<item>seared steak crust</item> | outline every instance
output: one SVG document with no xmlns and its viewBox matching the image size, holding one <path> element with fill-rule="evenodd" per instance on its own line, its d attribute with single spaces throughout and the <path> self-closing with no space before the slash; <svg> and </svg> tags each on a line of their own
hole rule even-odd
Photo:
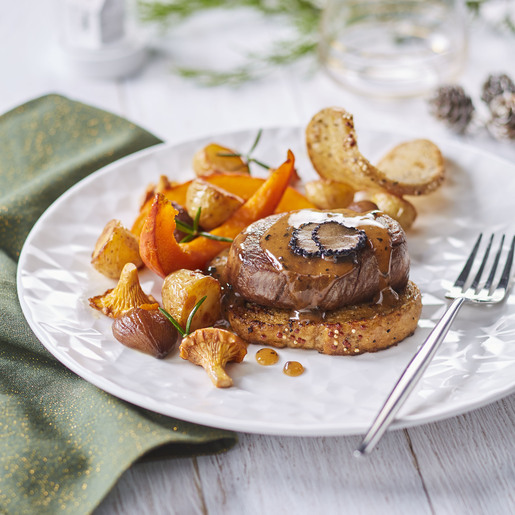
<svg viewBox="0 0 515 515">
<path fill-rule="evenodd" d="M 378 263 L 378 249 L 369 243 L 348 258 L 345 262 L 335 263 L 329 258 L 295 256 L 289 247 L 290 237 L 295 228 L 290 226 L 291 213 L 271 216 L 257 221 L 236 237 L 230 249 L 226 271 L 226 279 L 235 292 L 248 301 L 265 306 L 284 309 L 294 309 L 317 308 L 323 310 L 333 310 L 343 306 L 370 301 L 376 297 L 384 286 L 385 275 Z M 388 285 L 398 292 L 407 284 L 409 273 L 409 258 L 405 236 L 399 224 L 385 214 L 379 214 L 372 219 L 369 214 L 364 223 L 382 228 L 386 240 L 383 245 L 388 248 Z M 321 217 L 325 213 L 314 210 L 303 210 L 310 215 Z M 360 217 L 359 213 L 353 213 L 351 217 Z M 335 212 L 335 216 L 342 216 L 341 212 Z"/>
</svg>

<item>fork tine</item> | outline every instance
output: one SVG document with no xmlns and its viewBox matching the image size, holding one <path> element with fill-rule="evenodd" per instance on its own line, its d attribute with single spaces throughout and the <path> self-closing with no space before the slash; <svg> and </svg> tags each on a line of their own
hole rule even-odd
<svg viewBox="0 0 515 515">
<path fill-rule="evenodd" d="M 474 278 L 470 287 L 471 290 L 477 290 L 480 280 L 487 262 L 494 237 L 493 233 L 490 237 L 483 259 L 476 275 Z"/>
<path fill-rule="evenodd" d="M 500 244 L 496 254 L 492 268 L 488 278 L 483 288 L 484 291 L 489 292 L 493 283 L 493 282 L 500 258 L 502 250 L 504 243 L 505 237 L 504 233 L 501 238 Z"/>
<path fill-rule="evenodd" d="M 454 287 L 461 288 L 463 287 L 469 275 L 473 265 L 483 234 L 481 232 L 477 239 L 473 249 L 462 270 L 455 283 L 454 282 Z"/>
<path fill-rule="evenodd" d="M 504 269 L 498 285 L 496 289 L 496 293 L 501 290 L 505 292 L 509 283 L 511 276 L 511 271 L 515 250 L 515 236 L 514 236 L 511 243 L 510 249 Z"/>
</svg>

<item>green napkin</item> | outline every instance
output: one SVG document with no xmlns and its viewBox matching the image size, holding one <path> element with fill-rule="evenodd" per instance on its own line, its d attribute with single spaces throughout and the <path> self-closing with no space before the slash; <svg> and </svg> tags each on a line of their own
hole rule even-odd
<svg viewBox="0 0 515 515">
<path fill-rule="evenodd" d="M 16 265 L 23 242 L 32 226 L 48 205 L 79 180 L 99 168 L 128 154 L 160 142 L 157 138 L 126 120 L 95 108 L 78 103 L 57 95 L 48 95 L 25 104 L 0 117 L 0 514 L 89 513 L 94 509 L 125 470 L 136 460 L 151 451 L 152 456 L 186 456 L 225 451 L 236 443 L 236 436 L 231 432 L 204 427 L 159 415 L 136 407 L 109 395 L 83 380 L 60 364 L 41 344 L 32 333 L 23 316 L 16 294 Z"/>
</svg>

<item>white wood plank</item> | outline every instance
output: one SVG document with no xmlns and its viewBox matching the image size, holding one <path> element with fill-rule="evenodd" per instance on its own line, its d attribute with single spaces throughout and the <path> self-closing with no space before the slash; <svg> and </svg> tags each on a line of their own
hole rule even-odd
<svg viewBox="0 0 515 515">
<path fill-rule="evenodd" d="M 204 514 L 206 511 L 197 468 L 195 460 L 190 458 L 157 461 L 137 464 L 124 473 L 114 489 L 95 511 L 95 515 L 119 515 L 131 513 L 142 515 L 154 515 L 165 514 L 169 515 L 198 514 Z"/>
<path fill-rule="evenodd" d="M 514 437 L 515 417 L 515 394 L 506 399 L 458 417 L 408 430 L 414 451 L 417 457 L 422 477 L 433 507 L 436 513 L 515 513 L 515 441 Z"/>
<path fill-rule="evenodd" d="M 376 453 L 370 459 L 356 459 L 352 454 L 361 437 L 342 437 L 300 438 L 241 434 L 239 446 L 227 454 L 198 458 L 201 482 L 209 514 L 223 514 L 302 513 L 386 513 L 390 514 L 413 513 L 412 507 L 416 507 L 416 513 L 431 513 L 429 503 L 404 435 L 403 431 L 395 431 L 386 435 Z"/>
</svg>

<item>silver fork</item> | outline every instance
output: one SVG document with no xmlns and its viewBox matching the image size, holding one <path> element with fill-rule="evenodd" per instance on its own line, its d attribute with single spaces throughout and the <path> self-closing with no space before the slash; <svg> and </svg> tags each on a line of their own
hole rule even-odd
<svg viewBox="0 0 515 515">
<path fill-rule="evenodd" d="M 465 287 L 476 258 L 483 234 L 480 234 L 464 267 L 454 284 L 446 294 L 447 298 L 454 299 L 447 309 L 445 313 L 412 359 L 402 374 L 354 455 L 359 456 L 369 454 L 384 434 L 400 409 L 422 376 L 444 339 L 461 306 L 467 301 L 483 304 L 494 304 L 503 300 L 506 296 L 510 282 L 515 245 L 515 237 L 513 238 L 500 279 L 495 287 L 493 286 L 497 269 L 502 254 L 505 237 L 503 234 L 487 280 L 481 286 L 481 279 L 490 254 L 494 235 L 491 235 L 481 263 L 475 276 L 469 286 Z"/>
</svg>

